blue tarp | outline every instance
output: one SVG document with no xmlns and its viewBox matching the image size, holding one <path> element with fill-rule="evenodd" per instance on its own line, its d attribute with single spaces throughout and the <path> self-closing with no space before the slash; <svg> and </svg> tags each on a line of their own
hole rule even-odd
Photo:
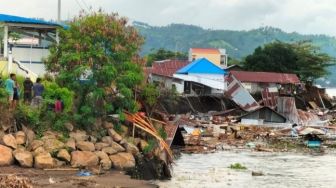
<svg viewBox="0 0 336 188">
<path fill-rule="evenodd" d="M 228 73 L 222 69 L 211 62 L 205 58 L 200 58 L 202 59 L 198 59 L 191 63 L 180 69 L 175 73 L 180 74 L 187 74 L 191 73 L 198 74 L 196 73 L 207 74 L 220 74 L 225 75 Z"/>
<path fill-rule="evenodd" d="M 21 17 L 17 16 L 2 14 L 0 14 L 0 22 L 11 23 L 17 23 L 32 24 L 47 25 L 58 26 L 65 27 L 59 24 L 42 20 L 30 18 Z"/>
</svg>

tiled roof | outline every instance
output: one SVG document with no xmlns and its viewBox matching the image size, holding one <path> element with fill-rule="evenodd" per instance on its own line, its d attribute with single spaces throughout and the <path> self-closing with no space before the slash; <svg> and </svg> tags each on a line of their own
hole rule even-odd
<svg viewBox="0 0 336 188">
<path fill-rule="evenodd" d="M 269 83 L 288 84 L 296 84 L 300 83 L 300 81 L 296 74 L 291 74 L 284 73 L 264 72 L 259 72 L 239 71 L 230 71 L 231 74 L 237 79 L 242 82 L 261 83 Z"/>
<path fill-rule="evenodd" d="M 152 74 L 160 75 L 161 76 L 172 77 L 175 72 L 181 68 L 185 66 L 189 63 L 187 60 L 165 60 L 163 61 L 157 61 L 153 63 L 151 71 Z"/>
<path fill-rule="evenodd" d="M 208 54 L 220 54 L 220 51 L 218 49 L 212 48 L 191 48 L 192 53 Z"/>
</svg>

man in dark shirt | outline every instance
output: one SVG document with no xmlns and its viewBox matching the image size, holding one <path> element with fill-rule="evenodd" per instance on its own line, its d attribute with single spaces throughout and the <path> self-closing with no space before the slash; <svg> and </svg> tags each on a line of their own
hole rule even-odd
<svg viewBox="0 0 336 188">
<path fill-rule="evenodd" d="M 36 82 L 33 86 L 33 90 L 34 96 L 32 103 L 33 107 L 34 106 L 40 107 L 42 102 L 42 95 L 44 91 L 44 87 L 41 83 L 41 78 L 37 78 Z"/>
<path fill-rule="evenodd" d="M 24 89 L 24 101 L 26 104 L 29 103 L 27 104 L 31 103 L 32 95 L 32 91 L 33 83 L 29 77 L 26 77 L 26 78 L 23 83 Z"/>
</svg>

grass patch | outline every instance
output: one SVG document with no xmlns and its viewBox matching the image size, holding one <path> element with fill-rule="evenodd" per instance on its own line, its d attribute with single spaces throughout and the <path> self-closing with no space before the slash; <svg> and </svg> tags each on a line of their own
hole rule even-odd
<svg viewBox="0 0 336 188">
<path fill-rule="evenodd" d="M 233 163 L 235 164 L 231 164 L 229 167 L 229 168 L 237 170 L 245 170 L 248 168 L 239 163 Z"/>
</svg>

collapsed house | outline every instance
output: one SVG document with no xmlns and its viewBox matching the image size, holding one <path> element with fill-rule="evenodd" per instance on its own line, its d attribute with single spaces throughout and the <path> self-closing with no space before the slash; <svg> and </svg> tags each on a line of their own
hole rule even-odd
<svg viewBox="0 0 336 188">
<path fill-rule="evenodd" d="M 246 89 L 252 94 L 258 93 L 262 92 L 265 88 L 269 88 L 271 90 L 285 94 L 291 95 L 295 91 L 296 85 L 300 84 L 300 81 L 296 74 L 291 74 L 284 73 L 264 72 L 259 72 L 241 71 L 237 71 L 233 70 L 229 72 L 235 77 L 235 78 L 241 82 L 245 89 Z"/>
</svg>

